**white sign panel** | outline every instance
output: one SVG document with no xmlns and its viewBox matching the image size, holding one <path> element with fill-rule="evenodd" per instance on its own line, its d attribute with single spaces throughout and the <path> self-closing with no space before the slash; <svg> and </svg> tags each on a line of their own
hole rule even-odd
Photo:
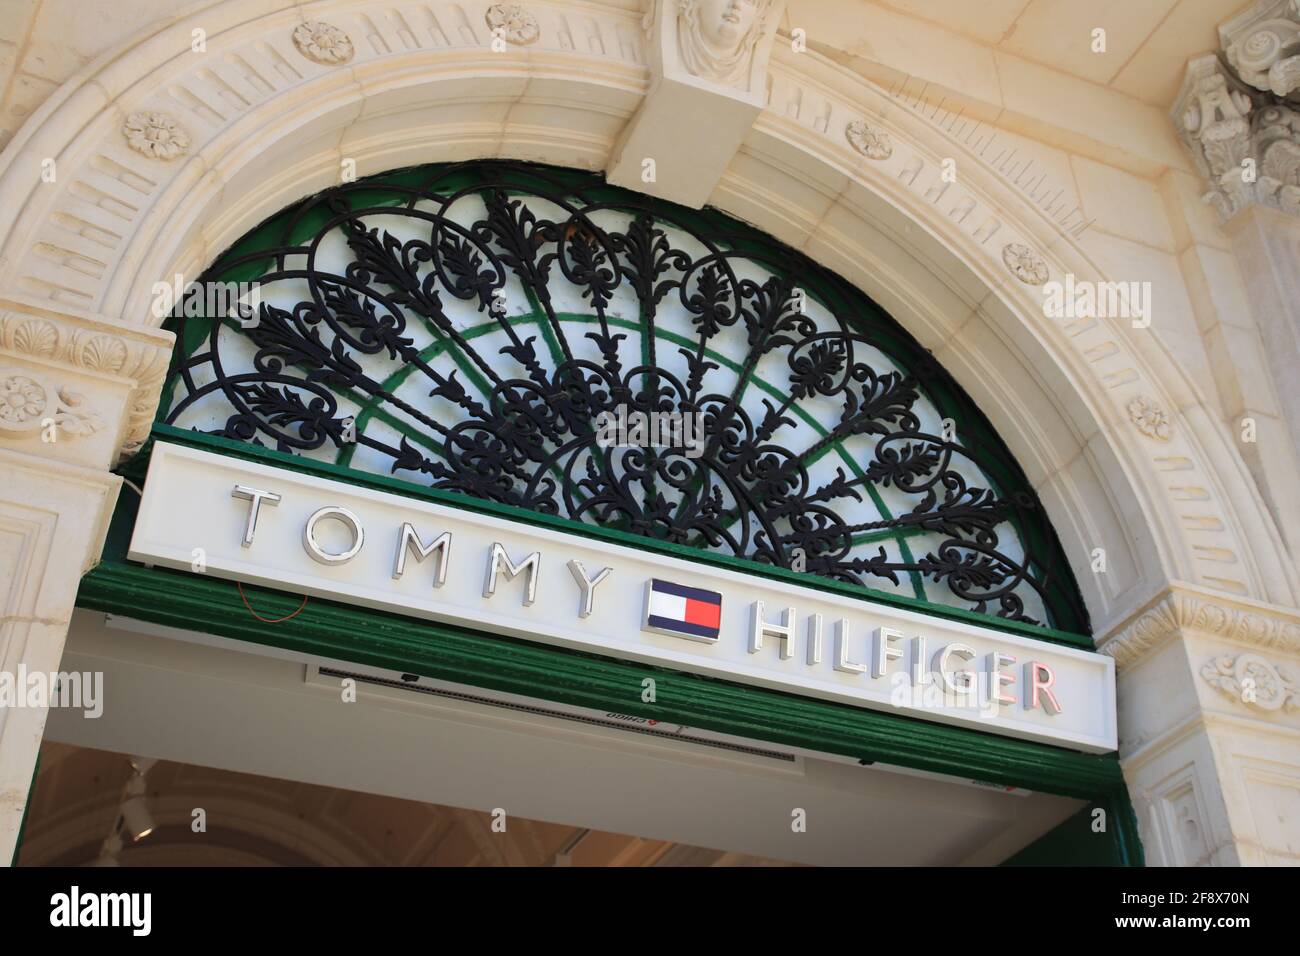
<svg viewBox="0 0 1300 956">
<path fill-rule="evenodd" d="M 1116 750 L 1114 663 L 1107 656 L 642 550 L 165 443 L 156 444 L 129 553 L 133 560 L 222 577 L 507 635 L 990 732 L 1097 752 Z"/>
</svg>

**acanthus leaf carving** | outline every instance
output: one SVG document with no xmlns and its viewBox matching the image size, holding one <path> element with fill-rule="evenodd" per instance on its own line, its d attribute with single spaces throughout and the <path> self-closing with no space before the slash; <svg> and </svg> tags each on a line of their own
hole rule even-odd
<svg viewBox="0 0 1300 956">
<path fill-rule="evenodd" d="M 1287 102 L 1253 90 L 1230 76 L 1216 57 L 1209 55 L 1190 61 L 1183 87 L 1172 113 L 1177 130 L 1193 154 L 1197 167 L 1208 183 L 1202 200 L 1215 206 L 1225 220 L 1253 203 L 1300 215 L 1300 112 Z M 1296 69 L 1295 65 L 1285 65 L 1284 70 Z"/>
<path fill-rule="evenodd" d="M 1300 89 L 1300 2 L 1296 0 L 1264 0 L 1220 27 L 1219 33 L 1225 56 L 1242 80 L 1260 90 L 1285 98 Z"/>
<path fill-rule="evenodd" d="M 1135 663 L 1161 642 L 1186 630 L 1285 653 L 1300 653 L 1300 619 L 1293 610 L 1234 606 L 1230 602 L 1184 589 L 1180 586 L 1170 591 L 1099 644 L 1099 651 L 1113 657 L 1120 669 Z"/>
</svg>

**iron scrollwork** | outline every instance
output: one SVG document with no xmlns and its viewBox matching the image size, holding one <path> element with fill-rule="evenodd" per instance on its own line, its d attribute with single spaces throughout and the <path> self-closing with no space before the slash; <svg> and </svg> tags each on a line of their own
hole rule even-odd
<svg viewBox="0 0 1300 956">
<path fill-rule="evenodd" d="M 255 272 L 263 297 L 250 327 L 207 317 L 175 320 L 189 354 L 178 351 L 168 423 L 190 425 L 199 406 L 224 408 L 211 432 L 288 452 L 312 453 L 354 442 L 400 477 L 502 503 L 863 585 L 906 585 L 908 577 L 947 586 L 947 603 L 1012 619 L 1086 630 L 1086 616 L 1040 505 L 1027 486 L 1009 487 L 1019 473 L 1000 443 L 963 444 L 933 426 L 921 410 L 939 393 L 970 403 L 941 368 L 859 292 L 802 256 L 715 213 L 692 213 L 605 186 L 598 177 L 516 164 L 483 162 L 331 187 L 281 216 L 279 244 L 235 248 L 207 272 L 206 281 Z M 601 444 L 595 422 L 619 411 L 700 415 L 703 448 Z M 832 450 L 852 446 L 858 467 L 812 468 Z M 874 517 L 862 507 L 884 494 L 909 505 Z M 360 426 L 362 408 L 383 410 L 399 427 Z M 812 403 L 835 409 L 817 428 L 798 412 Z M 559 300 L 577 295 L 586 314 L 579 323 Z M 924 554 L 892 546 L 893 535 L 925 545 Z M 769 387 L 758 402 L 750 385 L 761 377 Z M 670 312 L 679 335 L 662 332 Z"/>
</svg>

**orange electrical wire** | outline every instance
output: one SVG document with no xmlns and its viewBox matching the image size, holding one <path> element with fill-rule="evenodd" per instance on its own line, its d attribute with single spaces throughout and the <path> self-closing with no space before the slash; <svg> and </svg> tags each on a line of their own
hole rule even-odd
<svg viewBox="0 0 1300 956">
<path fill-rule="evenodd" d="M 269 619 L 262 617 L 252 608 L 247 599 L 242 587 L 242 582 L 236 582 L 241 599 L 246 607 L 254 618 L 260 622 L 270 624 L 275 624 L 287 621 L 299 614 L 306 606 L 309 598 L 304 594 L 300 607 L 290 614 L 284 617 L 276 619 Z"/>
</svg>

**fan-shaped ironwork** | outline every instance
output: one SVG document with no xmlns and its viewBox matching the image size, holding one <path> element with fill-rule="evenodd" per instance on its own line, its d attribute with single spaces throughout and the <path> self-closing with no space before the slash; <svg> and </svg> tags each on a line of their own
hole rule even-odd
<svg viewBox="0 0 1300 956">
<path fill-rule="evenodd" d="M 693 213 L 606 186 L 597 176 L 515 164 L 488 162 L 405 171 L 331 188 L 263 225 L 210 269 L 203 281 L 256 281 L 262 298 L 255 315 L 177 317 L 179 348 L 163 420 L 290 452 L 320 456 L 514 506 L 878 588 L 1014 619 L 1086 632 L 1086 616 L 1040 505 L 993 431 L 942 369 L 870 300 L 803 256 L 714 212 Z M 686 428 L 665 443 L 612 444 L 602 439 L 600 423 L 638 415 L 695 416 L 699 440 L 688 444 Z"/>
</svg>

